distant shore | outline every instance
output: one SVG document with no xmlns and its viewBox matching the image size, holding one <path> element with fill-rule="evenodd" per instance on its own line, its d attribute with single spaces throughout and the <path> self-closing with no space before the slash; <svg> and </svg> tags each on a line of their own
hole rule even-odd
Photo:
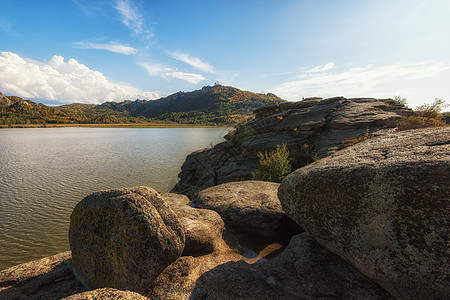
<svg viewBox="0 0 450 300">
<path fill-rule="evenodd" d="M 0 125 L 0 129 L 7 128 L 46 128 L 53 127 L 51 128 L 58 127 L 84 127 L 107 128 L 165 128 L 178 127 L 176 128 L 185 127 L 190 127 L 188 128 L 196 127 L 205 128 L 209 127 L 213 128 L 220 127 L 230 127 L 232 126 L 220 125 L 214 125 L 192 124 L 173 124 L 167 123 L 169 124 L 161 123 L 133 123 L 131 124 L 20 124 Z"/>
</svg>

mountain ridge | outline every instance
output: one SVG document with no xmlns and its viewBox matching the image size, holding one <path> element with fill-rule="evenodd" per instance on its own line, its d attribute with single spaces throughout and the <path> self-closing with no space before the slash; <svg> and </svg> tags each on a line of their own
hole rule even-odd
<svg viewBox="0 0 450 300">
<path fill-rule="evenodd" d="M 250 117 L 255 109 L 269 103 L 280 103 L 286 101 L 273 94 L 260 94 L 242 90 L 229 86 L 216 85 L 214 86 L 206 86 L 201 89 L 188 92 L 178 92 L 156 100 L 125 100 L 121 102 L 106 102 L 99 105 L 75 103 L 52 107 L 14 96 L 0 95 L 0 125 L 19 124 L 42 124 L 46 123 L 75 124 L 86 124 L 90 123 L 99 124 L 157 122 L 185 124 L 220 125 L 231 125 Z"/>
</svg>

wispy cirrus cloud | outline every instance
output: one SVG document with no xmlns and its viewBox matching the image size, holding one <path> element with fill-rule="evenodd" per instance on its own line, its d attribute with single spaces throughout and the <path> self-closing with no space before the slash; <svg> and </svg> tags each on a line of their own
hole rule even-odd
<svg viewBox="0 0 450 300">
<path fill-rule="evenodd" d="M 189 73 L 188 73 L 176 71 L 172 72 L 166 73 L 163 75 L 179 79 L 184 80 L 193 84 L 197 84 L 205 79 L 201 74 Z"/>
<path fill-rule="evenodd" d="M 157 76 L 167 72 L 172 72 L 173 70 L 173 69 L 159 64 L 141 63 L 140 65 L 145 69 L 150 76 Z"/>
<path fill-rule="evenodd" d="M 135 54 L 137 51 L 136 49 L 130 46 L 123 44 L 122 44 L 115 42 L 104 43 L 82 42 L 75 42 L 74 45 L 79 48 L 84 49 L 95 49 L 104 50 L 116 53 L 127 55 Z"/>
<path fill-rule="evenodd" d="M 321 65 L 316 66 L 312 68 L 309 68 L 304 71 L 306 73 L 310 73 L 323 72 L 328 71 L 334 68 L 334 62 L 330 62 L 323 66 Z"/>
<path fill-rule="evenodd" d="M 326 97 L 340 95 L 348 97 L 370 96 L 377 97 L 394 97 L 399 90 L 408 91 L 413 91 L 420 83 L 414 84 L 413 80 L 423 80 L 431 78 L 437 78 L 439 74 L 450 69 L 449 65 L 438 62 L 421 62 L 417 63 L 399 63 L 382 66 L 378 66 L 371 64 L 359 67 L 352 68 L 339 72 L 334 69 L 334 63 L 330 63 L 322 67 L 317 67 L 306 69 L 293 80 L 280 84 L 270 90 L 283 98 L 291 100 L 297 100 L 304 96 L 322 96 Z M 333 72 L 331 68 L 325 66 L 333 66 Z"/>
<path fill-rule="evenodd" d="M 215 73 L 215 72 L 213 68 L 209 63 L 204 62 L 200 59 L 196 57 L 193 57 L 186 53 L 177 51 L 175 52 L 170 53 L 172 57 L 176 59 L 186 63 L 195 68 L 202 71 L 210 73 Z"/>
<path fill-rule="evenodd" d="M 135 5 L 135 4 L 128 0 L 117 0 L 114 7 L 117 10 L 121 17 L 121 22 L 133 32 L 137 36 L 148 40 L 152 38 L 153 34 L 151 30 L 145 25 L 145 18 L 144 16 Z"/>
<path fill-rule="evenodd" d="M 200 74 L 181 72 L 172 68 L 168 67 L 158 64 L 144 63 L 139 64 L 145 69 L 150 76 L 161 76 L 165 78 L 170 77 L 186 81 L 193 84 L 197 84 L 202 81 L 205 80 L 204 76 Z"/>
<path fill-rule="evenodd" d="M 10 52 L 0 52 L 0 90 L 4 93 L 10 95 L 15 95 L 26 98 L 51 100 L 57 102 L 64 102 L 93 103 L 98 104 L 107 101 L 120 101 L 128 99 L 155 99 L 160 97 L 156 92 L 146 92 L 130 85 L 111 81 L 104 76 L 101 72 L 91 69 L 72 58 L 66 61 L 62 56 L 54 55 L 49 62 L 42 62 L 20 57 L 18 54 Z"/>
</svg>

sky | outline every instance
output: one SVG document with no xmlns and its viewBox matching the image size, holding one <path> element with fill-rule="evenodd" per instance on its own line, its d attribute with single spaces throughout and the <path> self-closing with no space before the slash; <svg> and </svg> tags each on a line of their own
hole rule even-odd
<svg viewBox="0 0 450 300">
<path fill-rule="evenodd" d="M 57 105 L 76 102 L 100 104 L 106 101 L 117 101 L 141 99 L 156 99 L 180 91 L 192 91 L 217 82 L 257 93 L 273 93 L 287 100 L 297 101 L 307 97 L 317 96 L 326 98 L 336 96 L 390 98 L 400 95 L 413 108 L 424 103 L 432 103 L 436 97 L 450 101 L 450 0 L 288 0 L 267 1 L 261 0 L 206 0 L 202 1 L 150 0 L 0 0 L 0 92 L 51 105 Z"/>
</svg>

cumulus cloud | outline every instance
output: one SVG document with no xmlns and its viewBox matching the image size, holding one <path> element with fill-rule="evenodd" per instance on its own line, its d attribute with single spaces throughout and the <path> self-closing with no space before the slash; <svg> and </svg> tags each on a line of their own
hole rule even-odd
<svg viewBox="0 0 450 300">
<path fill-rule="evenodd" d="M 17 54 L 9 52 L 1 52 L 0 59 L 0 88 L 3 93 L 13 95 L 29 98 L 52 100 L 56 102 L 101 103 L 105 101 L 121 101 L 127 99 L 154 99 L 158 98 L 158 94 L 154 92 L 145 92 L 130 85 L 113 82 L 105 77 L 101 72 L 91 69 L 72 58 L 67 61 L 61 56 L 54 55 L 49 62 L 45 63 L 22 58 Z"/>
<path fill-rule="evenodd" d="M 104 50 L 112 52 L 126 55 L 130 55 L 136 53 L 136 49 L 127 45 L 121 44 L 116 42 L 112 42 L 104 44 L 100 43 L 84 42 L 75 42 L 74 45 L 82 49 L 95 49 Z"/>
<path fill-rule="evenodd" d="M 360 67 L 347 69 L 340 72 L 335 71 L 329 72 L 331 69 L 328 64 L 322 67 L 316 67 L 305 71 L 294 80 L 283 83 L 270 90 L 284 99 L 297 100 L 303 96 L 322 96 L 327 97 L 340 95 L 348 97 L 370 96 L 377 97 L 392 97 L 400 90 L 414 90 L 415 85 L 420 85 L 420 82 L 414 85 L 413 80 L 424 80 L 428 78 L 433 78 L 442 72 L 450 69 L 450 67 L 442 63 L 421 62 L 413 64 L 399 63 L 383 66 L 376 66 L 371 64 Z"/>
<path fill-rule="evenodd" d="M 115 8 L 121 16 L 121 22 L 133 32 L 137 36 L 142 37 L 146 39 L 152 39 L 153 35 L 150 29 L 145 26 L 145 18 L 134 4 L 128 0 L 118 0 L 115 4 Z"/>
<path fill-rule="evenodd" d="M 181 52 L 175 52 L 171 53 L 172 57 L 176 59 L 184 62 L 199 70 L 210 73 L 215 73 L 213 67 L 209 64 L 195 57 L 191 57 L 189 54 Z"/>
<path fill-rule="evenodd" d="M 183 80 L 193 84 L 197 84 L 205 79 L 201 74 L 189 73 L 181 72 L 165 66 L 159 64 L 141 63 L 141 66 L 145 69 L 150 76 L 161 76 L 165 78 L 170 77 Z"/>
</svg>

